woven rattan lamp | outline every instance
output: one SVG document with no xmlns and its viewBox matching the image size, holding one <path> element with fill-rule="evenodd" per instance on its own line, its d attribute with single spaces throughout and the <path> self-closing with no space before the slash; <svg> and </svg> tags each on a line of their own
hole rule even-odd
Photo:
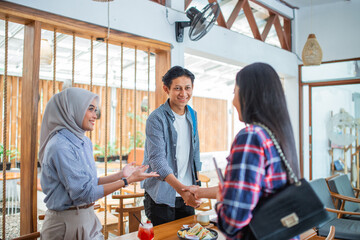
<svg viewBox="0 0 360 240">
<path fill-rule="evenodd" d="M 41 43 L 40 58 L 40 64 L 51 65 L 53 56 L 52 49 L 48 40 L 46 39 L 41 39 Z"/>
<path fill-rule="evenodd" d="M 304 46 L 302 53 L 302 57 L 303 63 L 305 66 L 314 65 L 320 65 L 322 61 L 322 50 L 316 38 L 315 34 L 309 34 L 308 38 Z"/>
</svg>

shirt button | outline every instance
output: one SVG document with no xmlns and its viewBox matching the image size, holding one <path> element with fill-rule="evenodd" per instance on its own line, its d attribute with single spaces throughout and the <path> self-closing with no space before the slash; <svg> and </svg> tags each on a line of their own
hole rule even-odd
<svg viewBox="0 0 360 240">
<path fill-rule="evenodd" d="M 174 158 L 174 162 L 175 161 L 178 159 Z"/>
<path fill-rule="evenodd" d="M 176 144 L 173 145 L 176 146 Z"/>
</svg>

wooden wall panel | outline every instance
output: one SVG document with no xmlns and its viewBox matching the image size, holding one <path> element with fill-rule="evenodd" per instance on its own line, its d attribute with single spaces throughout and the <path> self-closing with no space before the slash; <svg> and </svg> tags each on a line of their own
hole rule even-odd
<svg viewBox="0 0 360 240">
<path fill-rule="evenodd" d="M 213 99 L 197 97 L 193 97 L 193 108 L 197 111 L 198 123 L 198 128 L 200 140 L 200 152 L 224 151 L 228 149 L 227 142 L 228 135 L 227 116 L 227 101 L 225 100 Z"/>
</svg>

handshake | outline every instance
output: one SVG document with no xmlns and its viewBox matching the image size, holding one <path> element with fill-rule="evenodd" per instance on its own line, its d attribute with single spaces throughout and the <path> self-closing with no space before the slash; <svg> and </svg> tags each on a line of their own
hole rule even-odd
<svg viewBox="0 0 360 240">
<path fill-rule="evenodd" d="M 201 196 L 199 196 L 200 191 L 200 187 L 195 185 L 191 186 L 184 186 L 179 193 L 183 199 L 186 205 L 189 206 L 196 208 L 199 207 L 202 202 L 201 199 L 200 201 Z"/>
</svg>

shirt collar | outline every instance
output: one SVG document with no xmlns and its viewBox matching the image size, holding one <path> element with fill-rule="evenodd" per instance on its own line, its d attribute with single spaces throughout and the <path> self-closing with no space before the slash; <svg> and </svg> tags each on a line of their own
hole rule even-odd
<svg viewBox="0 0 360 240">
<path fill-rule="evenodd" d="M 175 120 L 175 116 L 172 109 L 171 108 L 169 103 L 170 99 L 169 99 L 162 105 L 164 105 L 164 109 L 173 120 Z M 188 119 L 189 119 L 187 105 L 186 106 L 185 113 Z"/>
<path fill-rule="evenodd" d="M 84 142 L 84 140 L 79 138 L 74 134 L 72 132 L 65 128 L 64 128 L 59 131 L 60 135 L 61 134 L 65 137 L 77 147 L 80 148 L 83 146 Z"/>
</svg>

